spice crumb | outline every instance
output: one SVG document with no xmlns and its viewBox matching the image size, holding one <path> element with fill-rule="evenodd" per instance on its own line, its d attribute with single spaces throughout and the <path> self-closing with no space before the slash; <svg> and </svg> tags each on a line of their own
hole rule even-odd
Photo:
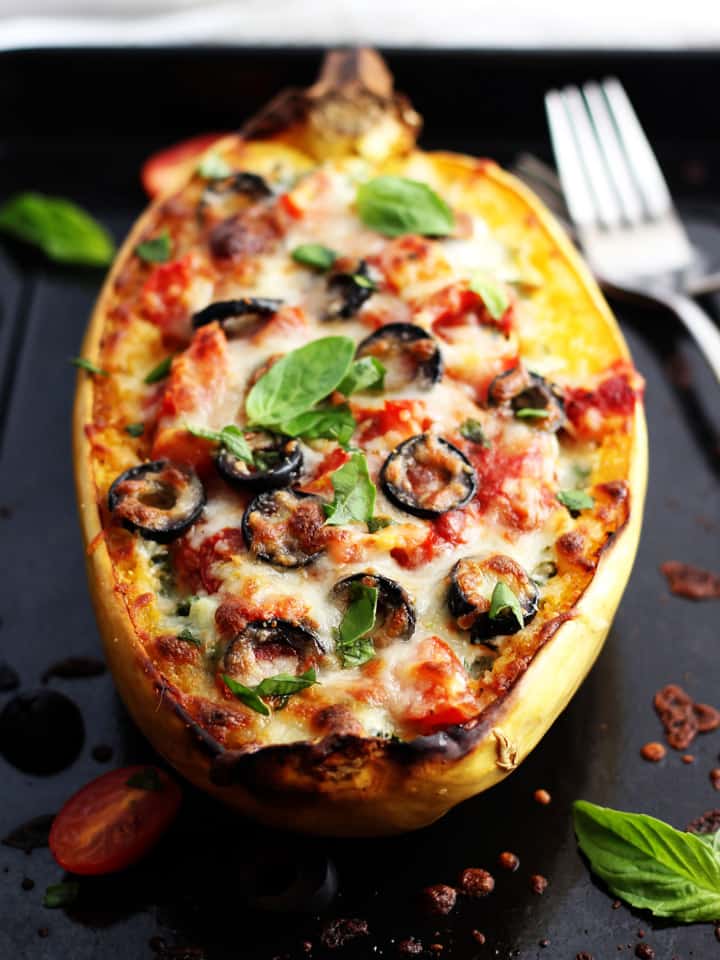
<svg viewBox="0 0 720 960">
<path fill-rule="evenodd" d="M 434 943 L 430 945 L 430 951 L 434 953 L 439 954 L 444 950 L 444 946 L 439 943 Z"/>
<path fill-rule="evenodd" d="M 537 874 L 530 876 L 530 885 L 532 890 L 537 894 L 543 894 L 548 886 L 548 880 L 544 876 Z"/>
<path fill-rule="evenodd" d="M 520 861 L 517 855 L 509 851 L 505 851 L 500 854 L 498 858 L 498 863 L 500 867 L 509 871 L 513 872 L 517 870 L 520 864 Z"/>
<path fill-rule="evenodd" d="M 691 764 L 695 762 L 695 756 L 691 754 L 683 754 L 681 759 L 684 764 Z"/>
<path fill-rule="evenodd" d="M 302 942 L 302 950 L 306 953 L 312 952 L 313 946 L 312 942 L 307 940 Z"/>
<path fill-rule="evenodd" d="M 720 791 L 720 768 L 713 768 L 710 772 L 710 780 L 712 785 L 715 790 Z"/>
<path fill-rule="evenodd" d="M 543 938 L 543 939 L 539 941 L 539 945 L 541 948 L 545 948 L 549 946 L 551 942 L 549 938 Z"/>
<path fill-rule="evenodd" d="M 426 910 L 433 915 L 443 916 L 448 914 L 455 908 L 457 897 L 457 891 L 448 885 L 444 884 L 436 884 L 425 888 L 422 892 L 422 900 Z"/>
<path fill-rule="evenodd" d="M 546 805 L 550 804 L 552 798 L 550 794 L 547 790 L 543 789 L 537 789 L 534 793 L 534 798 L 536 802 L 542 805 Z"/>
<path fill-rule="evenodd" d="M 113 749 L 111 746 L 104 744 L 99 744 L 92 748 L 92 756 L 95 761 L 99 763 L 105 763 L 111 760 L 113 756 Z"/>
<path fill-rule="evenodd" d="M 422 954 L 424 952 L 424 948 L 422 942 L 413 937 L 409 937 L 398 944 L 398 952 L 403 956 L 414 956 Z"/>
<path fill-rule="evenodd" d="M 654 960 L 655 956 L 655 952 L 649 944 L 645 943 L 638 943 L 635 948 L 635 956 L 641 960 Z"/>
<path fill-rule="evenodd" d="M 339 918 L 326 924 L 321 932 L 320 939 L 324 948 L 332 950 L 344 947 L 349 942 L 359 937 L 367 936 L 369 932 L 367 921 L 351 918 Z"/>
<path fill-rule="evenodd" d="M 576 955 L 576 960 L 593 960 L 593 956 L 589 952 L 583 951 Z"/>
<path fill-rule="evenodd" d="M 32 890 L 35 886 L 35 882 L 31 878 L 25 877 L 21 883 L 21 887 L 24 891 L 28 891 Z"/>
<path fill-rule="evenodd" d="M 478 898 L 486 896 L 493 891 L 495 885 L 495 881 L 492 875 L 486 870 L 479 868 L 466 868 L 460 875 L 458 881 L 458 885 L 461 891 L 468 896 Z"/>
<path fill-rule="evenodd" d="M 478 944 L 482 945 L 486 943 L 486 938 L 484 934 L 480 931 L 474 928 L 471 933 L 472 937 Z"/>
<path fill-rule="evenodd" d="M 641 755 L 647 762 L 658 762 L 666 756 L 666 749 L 663 744 L 656 742 L 648 742 L 640 750 Z"/>
<path fill-rule="evenodd" d="M 43 938 L 47 938 L 49 935 L 49 929 L 46 927 L 40 927 L 37 932 L 39 937 Z"/>
<path fill-rule="evenodd" d="M 622 902 L 618 899 L 616 899 L 612 904 L 612 909 L 615 910 L 620 909 L 622 905 Z"/>
</svg>

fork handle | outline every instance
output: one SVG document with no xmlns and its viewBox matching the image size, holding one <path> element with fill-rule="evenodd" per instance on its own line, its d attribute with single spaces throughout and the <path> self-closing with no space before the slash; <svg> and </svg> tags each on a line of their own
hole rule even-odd
<svg viewBox="0 0 720 960">
<path fill-rule="evenodd" d="M 692 336 L 715 374 L 716 379 L 720 382 L 720 330 L 709 315 L 690 297 L 670 290 L 653 290 L 654 296 L 672 310 L 678 317 Z"/>
</svg>

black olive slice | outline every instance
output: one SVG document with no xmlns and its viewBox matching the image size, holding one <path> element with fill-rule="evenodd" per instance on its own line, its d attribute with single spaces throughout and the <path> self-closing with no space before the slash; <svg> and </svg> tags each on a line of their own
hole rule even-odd
<svg viewBox="0 0 720 960">
<path fill-rule="evenodd" d="M 528 371 L 519 366 L 502 373 L 491 382 L 488 391 L 488 403 L 492 406 L 509 406 L 520 419 L 525 419 L 528 424 L 549 431 L 555 432 L 563 426 L 565 419 L 563 399 L 558 389 L 539 375 Z M 546 416 L 540 416 L 539 411 L 546 411 Z"/>
<path fill-rule="evenodd" d="M 251 621 L 231 641 L 224 654 L 224 669 L 231 677 L 239 679 L 253 675 L 259 669 L 267 676 L 303 668 L 308 658 L 317 658 L 323 651 L 318 637 L 314 632 L 302 625 L 285 620 L 273 619 Z"/>
<path fill-rule="evenodd" d="M 326 319 L 351 319 L 375 291 L 375 286 L 370 277 L 368 267 L 365 261 L 361 259 L 355 272 L 337 272 L 330 276 L 327 283 L 329 298 L 326 308 Z"/>
<path fill-rule="evenodd" d="M 313 562 L 324 550 L 324 528 L 325 518 L 322 499 L 317 496 L 290 489 L 281 489 L 260 493 L 250 503 L 243 514 L 242 529 L 249 550 L 254 558 L 284 568 L 295 568 L 305 566 Z"/>
<path fill-rule="evenodd" d="M 286 436 L 263 432 L 251 432 L 244 435 L 253 453 L 253 463 L 249 463 L 235 456 L 226 448 L 221 448 L 214 460 L 219 473 L 225 480 L 234 485 L 257 490 L 267 490 L 289 486 L 301 471 L 303 460 L 300 444 L 297 440 Z"/>
<path fill-rule="evenodd" d="M 421 389 L 428 390 L 441 379 L 443 372 L 443 364 L 442 355 L 438 343 L 432 335 L 421 327 L 408 323 L 390 323 L 380 328 L 362 341 L 357 347 L 356 357 L 373 356 L 382 363 L 386 370 L 384 385 L 386 390 L 397 390 L 410 385 L 415 385 Z"/>
<path fill-rule="evenodd" d="M 471 631 L 471 643 L 489 642 L 492 637 L 513 634 L 522 629 L 516 618 L 510 611 L 502 611 L 492 620 L 489 615 L 492 596 L 498 581 L 503 583 L 517 596 L 523 615 L 523 627 L 534 618 L 538 608 L 538 588 L 522 567 L 510 557 L 500 554 L 486 554 L 461 559 L 454 566 L 450 574 L 450 585 L 447 597 L 448 608 L 460 628 Z"/>
<path fill-rule="evenodd" d="M 227 199 L 233 195 L 237 195 L 255 201 L 273 196 L 273 192 L 262 176 L 247 171 L 243 171 L 225 178 L 214 180 L 204 189 L 200 203 L 201 207 L 210 204 L 218 203 L 221 199 Z"/>
<path fill-rule="evenodd" d="M 352 601 L 352 585 L 359 583 L 365 586 L 377 588 L 378 592 L 375 624 L 370 634 L 375 646 L 380 649 L 386 647 L 397 640 L 407 640 L 415 633 L 416 617 L 414 606 L 409 596 L 402 586 L 395 581 L 382 575 L 360 572 L 336 582 L 332 592 L 345 607 Z"/>
<path fill-rule="evenodd" d="M 230 332 L 238 333 L 255 323 L 260 318 L 265 318 L 275 314 L 284 303 L 282 299 L 246 297 L 246 298 L 214 302 L 193 314 L 191 319 L 193 330 L 215 321 L 219 321 L 222 327 Z M 228 321 L 242 321 L 239 323 L 228 323 Z"/>
<path fill-rule="evenodd" d="M 201 482 L 194 470 L 187 465 L 161 460 L 141 464 L 125 471 L 115 479 L 109 490 L 108 501 L 110 511 L 127 529 L 139 532 L 143 538 L 163 543 L 169 542 L 180 536 L 200 517 L 206 502 L 205 492 Z"/>
<path fill-rule="evenodd" d="M 385 495 L 399 508 L 413 515 L 424 518 L 433 518 L 463 506 L 471 499 L 478 487 L 474 469 L 463 453 L 446 439 L 429 434 L 421 434 L 410 438 L 402 443 L 389 455 L 380 472 L 380 478 Z"/>
</svg>

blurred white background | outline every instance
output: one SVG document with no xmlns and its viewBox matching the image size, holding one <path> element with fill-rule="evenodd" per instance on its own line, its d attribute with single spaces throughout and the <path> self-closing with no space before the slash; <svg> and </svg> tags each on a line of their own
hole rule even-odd
<svg viewBox="0 0 720 960">
<path fill-rule="evenodd" d="M 198 43 L 319 44 L 365 42 L 388 46 L 557 47 L 720 48 L 720 0 L 541 0 L 311 0 L 111 0 L 0 0 L 0 49 L 76 44 L 149 44 Z"/>
</svg>

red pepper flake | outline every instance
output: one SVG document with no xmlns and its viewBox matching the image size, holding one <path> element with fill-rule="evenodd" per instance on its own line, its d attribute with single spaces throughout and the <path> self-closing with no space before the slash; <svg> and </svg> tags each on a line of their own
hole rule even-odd
<svg viewBox="0 0 720 960">
<path fill-rule="evenodd" d="M 93 538 L 88 545 L 86 549 L 86 556 L 92 556 L 96 550 L 100 545 L 103 541 L 105 537 L 105 530 L 100 530 Z"/>
<path fill-rule="evenodd" d="M 654 950 L 648 943 L 638 943 L 635 948 L 635 956 L 641 960 L 654 960 L 656 955 Z"/>
<path fill-rule="evenodd" d="M 544 876 L 537 874 L 530 876 L 530 886 L 533 892 L 540 895 L 544 893 L 548 885 L 548 880 Z"/>
<path fill-rule="evenodd" d="M 498 863 L 502 868 L 511 872 L 515 872 L 518 868 L 520 864 L 520 861 L 517 855 L 511 852 L 506 851 L 499 854 Z"/>
<path fill-rule="evenodd" d="M 667 579 L 669 588 L 673 594 L 694 600 L 713 599 L 720 598 L 720 576 L 702 568 L 676 561 L 669 561 L 662 564 L 660 569 Z"/>
<path fill-rule="evenodd" d="M 616 899 L 612 904 L 612 909 L 615 910 L 620 909 L 622 905 L 622 901 L 618 899 Z"/>
<path fill-rule="evenodd" d="M 436 884 L 428 887 L 423 890 L 421 895 L 423 904 L 427 912 L 433 915 L 444 916 L 449 914 L 455 908 L 457 897 L 457 891 L 448 885 L 444 884 Z"/>
<path fill-rule="evenodd" d="M 593 956 L 589 952 L 583 951 L 576 955 L 576 960 L 593 960 Z"/>
<path fill-rule="evenodd" d="M 412 937 L 402 940 L 398 945 L 398 953 L 402 956 L 416 956 L 421 954 L 425 951 L 422 942 Z"/>
<path fill-rule="evenodd" d="M 716 791 L 720 791 L 720 768 L 713 768 L 710 772 L 710 780 L 713 787 Z"/>
<path fill-rule="evenodd" d="M 668 744 L 676 750 L 685 750 L 694 739 L 698 732 L 703 733 L 712 731 L 720 727 L 720 711 L 706 704 L 696 703 L 682 688 L 675 684 L 669 684 L 656 693 L 654 699 L 654 707 L 664 727 Z"/>
<path fill-rule="evenodd" d="M 443 945 L 439 943 L 434 943 L 430 945 L 430 951 L 436 954 L 442 953 L 444 949 Z"/>
<path fill-rule="evenodd" d="M 691 764 L 695 762 L 695 756 L 691 754 L 684 754 L 681 758 L 682 762 L 687 765 Z"/>
<path fill-rule="evenodd" d="M 480 945 L 484 945 L 486 942 L 486 938 L 484 934 L 480 931 L 475 929 L 471 931 L 472 938 Z"/>
<path fill-rule="evenodd" d="M 533 795 L 535 801 L 541 805 L 550 805 L 552 798 L 550 794 L 547 790 L 543 789 L 536 789 Z"/>
<path fill-rule="evenodd" d="M 468 896 L 476 898 L 485 897 L 494 890 L 495 885 L 495 881 L 493 877 L 488 871 L 478 868 L 467 868 L 459 875 L 458 885 L 461 891 Z"/>
<path fill-rule="evenodd" d="M 666 748 L 660 742 L 648 742 L 640 750 L 641 755 L 647 762 L 658 762 L 666 756 Z"/>
<path fill-rule="evenodd" d="M 715 809 L 706 811 L 688 824 L 687 828 L 688 832 L 699 834 L 712 834 L 720 830 L 720 809 Z"/>
</svg>

